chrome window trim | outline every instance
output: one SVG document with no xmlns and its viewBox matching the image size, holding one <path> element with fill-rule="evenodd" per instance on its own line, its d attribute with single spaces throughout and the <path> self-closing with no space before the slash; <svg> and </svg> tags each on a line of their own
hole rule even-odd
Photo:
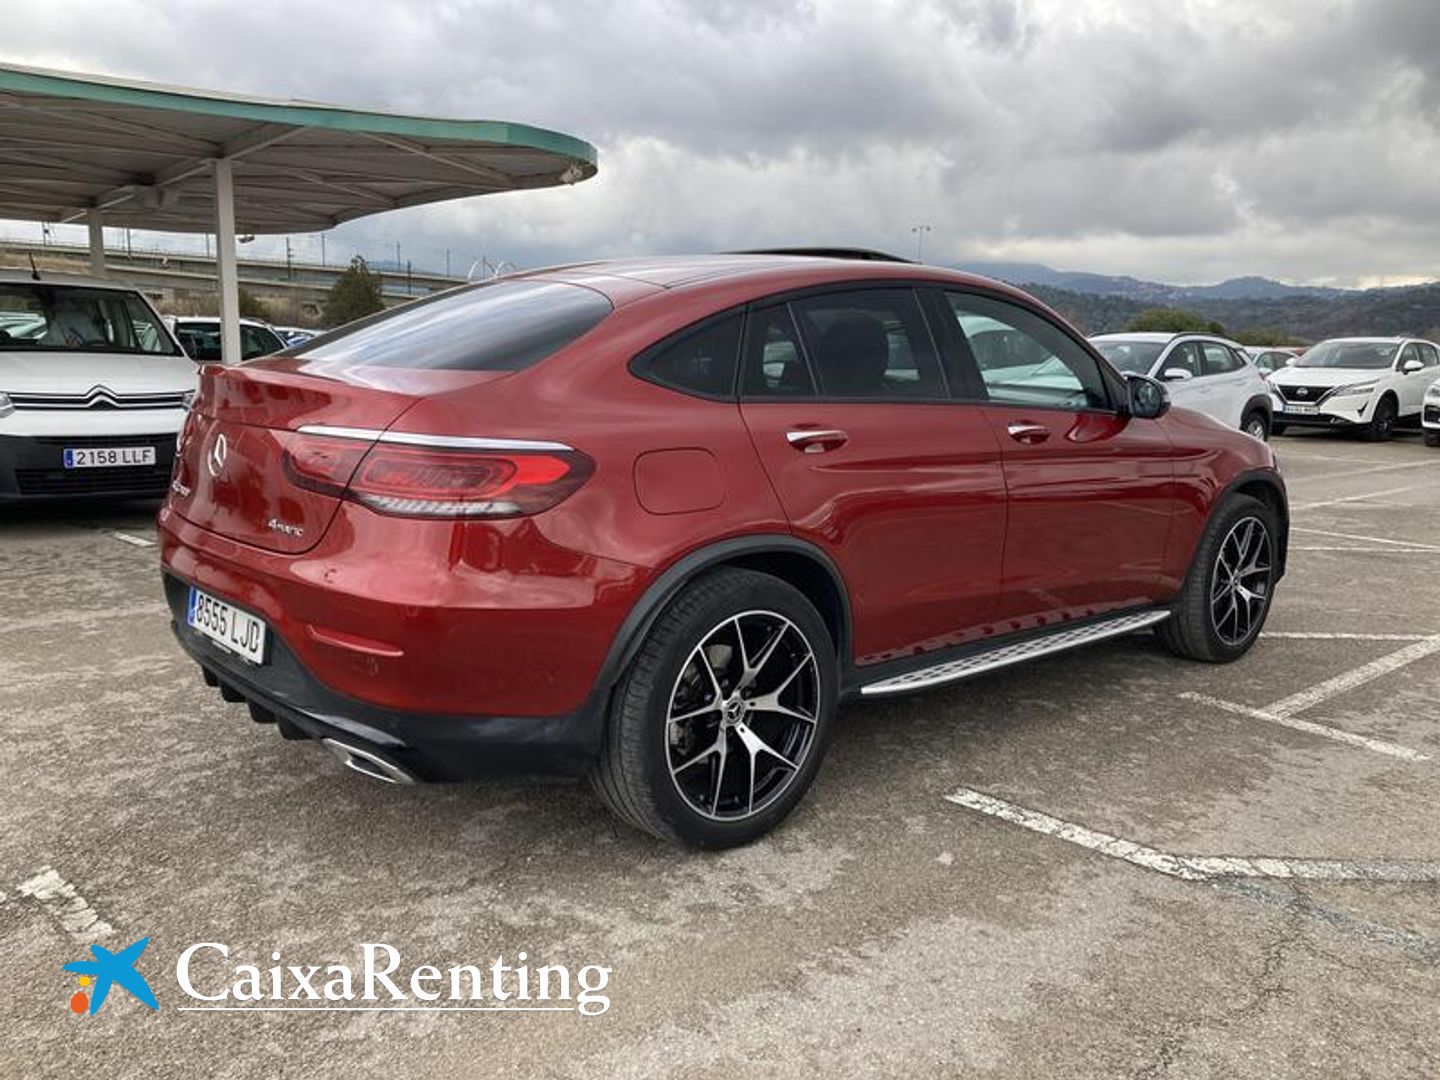
<svg viewBox="0 0 1440 1080">
<path fill-rule="evenodd" d="M 386 443 L 445 449 L 467 449 L 501 451 L 573 452 L 574 448 L 564 443 L 549 441 L 460 436 L 404 432 L 390 432 L 381 430 L 323 425 L 302 425 L 298 433 Z"/>
</svg>

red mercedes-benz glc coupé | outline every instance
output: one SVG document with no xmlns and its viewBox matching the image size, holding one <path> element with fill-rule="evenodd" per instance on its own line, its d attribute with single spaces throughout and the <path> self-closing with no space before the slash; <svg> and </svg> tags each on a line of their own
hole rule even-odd
<svg viewBox="0 0 1440 1080">
<path fill-rule="evenodd" d="M 1169 404 L 1159 383 L 1118 374 L 1063 320 L 1024 293 L 984 279 L 899 261 L 758 253 L 606 262 L 547 269 L 457 289 L 352 324 L 272 358 L 205 370 L 160 520 L 164 582 L 178 638 L 219 691 L 288 737 L 319 739 L 354 769 L 391 782 L 470 777 L 496 769 L 584 771 L 615 814 L 659 836 L 709 848 L 743 843 L 775 826 L 815 779 L 842 700 L 909 692 L 1150 626 L 1175 653 L 1205 661 L 1233 661 L 1255 643 L 1285 563 L 1288 503 L 1270 448 L 1256 439 Z"/>
</svg>

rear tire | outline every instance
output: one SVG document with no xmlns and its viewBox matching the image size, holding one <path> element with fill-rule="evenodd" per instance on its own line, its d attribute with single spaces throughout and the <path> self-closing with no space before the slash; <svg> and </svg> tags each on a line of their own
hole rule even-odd
<svg viewBox="0 0 1440 1080">
<path fill-rule="evenodd" d="M 1387 395 L 1378 402 L 1371 420 L 1362 430 L 1362 436 L 1367 441 L 1377 442 L 1386 441 L 1391 438 L 1398 419 L 1398 407 L 1394 398 Z"/>
<path fill-rule="evenodd" d="M 1269 421 L 1263 409 L 1253 409 L 1242 419 L 1241 430 L 1262 442 L 1267 441 L 1271 428 Z"/>
<path fill-rule="evenodd" d="M 1250 649 L 1263 627 L 1273 597 L 1278 553 L 1278 522 L 1275 512 L 1262 501 L 1246 495 L 1232 495 L 1212 514 L 1170 618 L 1157 627 L 1157 635 L 1168 650 L 1181 657 L 1212 663 L 1223 663 L 1238 659 Z"/>
<path fill-rule="evenodd" d="M 832 734 L 838 687 L 835 647 L 823 619 L 802 592 L 776 577 L 747 570 L 724 568 L 700 577 L 683 588 L 653 625 L 614 694 L 600 756 L 590 772 L 591 785 L 614 814 L 627 823 L 662 839 L 698 848 L 727 848 L 751 842 L 777 826 L 802 799 L 818 771 Z"/>
</svg>

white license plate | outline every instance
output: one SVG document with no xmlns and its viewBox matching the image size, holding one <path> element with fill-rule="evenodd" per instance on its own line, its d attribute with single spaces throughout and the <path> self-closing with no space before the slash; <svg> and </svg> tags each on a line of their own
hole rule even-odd
<svg viewBox="0 0 1440 1080">
<path fill-rule="evenodd" d="M 1317 405 L 1307 404 L 1286 403 L 1283 408 L 1283 412 L 1299 415 L 1315 415 L 1319 412 Z"/>
<path fill-rule="evenodd" d="M 64 453 L 64 468 L 69 469 L 156 465 L 156 448 L 152 446 L 142 447 L 88 448 L 65 448 Z"/>
<path fill-rule="evenodd" d="M 256 664 L 263 663 L 267 627 L 261 620 L 234 606 L 192 587 L 189 593 L 186 621 L 189 626 L 224 649 Z"/>
</svg>

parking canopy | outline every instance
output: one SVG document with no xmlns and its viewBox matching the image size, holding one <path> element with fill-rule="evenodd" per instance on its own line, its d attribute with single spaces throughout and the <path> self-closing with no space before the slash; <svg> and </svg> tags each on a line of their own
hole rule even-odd
<svg viewBox="0 0 1440 1080">
<path fill-rule="evenodd" d="M 279 233 L 323 230 L 368 214 L 451 199 L 578 182 L 596 173 L 596 151 L 589 143 L 561 133 L 509 122 L 418 117 L 303 102 L 273 100 L 0 64 L 0 217 L 49 222 L 85 221 L 90 226 L 92 266 L 103 269 L 103 225 L 216 234 L 223 318 L 235 302 L 234 233 Z"/>
</svg>

